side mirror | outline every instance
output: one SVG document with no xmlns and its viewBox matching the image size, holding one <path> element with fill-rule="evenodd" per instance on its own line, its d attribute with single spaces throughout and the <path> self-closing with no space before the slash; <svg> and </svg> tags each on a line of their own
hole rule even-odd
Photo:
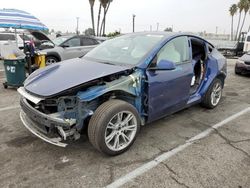
<svg viewBox="0 0 250 188">
<path fill-rule="evenodd" d="M 68 45 L 63 44 L 59 46 L 63 47 L 61 48 L 66 48 L 70 46 Z"/>
<path fill-rule="evenodd" d="M 160 59 L 160 61 L 155 68 L 157 70 L 172 70 L 176 69 L 175 63 L 171 61 L 162 59 L 161 61 Z"/>
</svg>

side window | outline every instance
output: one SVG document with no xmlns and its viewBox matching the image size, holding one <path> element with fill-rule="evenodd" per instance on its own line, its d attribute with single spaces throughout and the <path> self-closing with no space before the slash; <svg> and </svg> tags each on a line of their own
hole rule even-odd
<svg viewBox="0 0 250 188">
<path fill-rule="evenodd" d="M 83 45 L 86 46 L 95 45 L 98 43 L 93 39 L 87 38 L 83 38 Z"/>
<path fill-rule="evenodd" d="M 250 36 L 247 37 L 247 42 L 250 42 Z"/>
<path fill-rule="evenodd" d="M 8 41 L 9 40 L 14 41 L 15 39 L 15 35 L 13 34 L 0 34 L 0 41 Z"/>
<path fill-rule="evenodd" d="M 188 38 L 185 36 L 181 37 L 179 37 L 175 38 L 167 43 L 163 47 L 158 53 L 156 57 L 157 61 L 157 65 L 160 61 L 161 60 L 168 60 L 173 62 L 177 64 L 180 64 L 189 60 L 190 59 L 189 52 Z"/>
<path fill-rule="evenodd" d="M 65 46 L 74 47 L 81 46 L 80 38 L 73 38 L 71 39 L 70 39 L 64 43 Z"/>
<path fill-rule="evenodd" d="M 23 35 L 21 34 L 19 35 L 22 40 L 29 41 L 30 39 L 27 35 Z"/>
</svg>

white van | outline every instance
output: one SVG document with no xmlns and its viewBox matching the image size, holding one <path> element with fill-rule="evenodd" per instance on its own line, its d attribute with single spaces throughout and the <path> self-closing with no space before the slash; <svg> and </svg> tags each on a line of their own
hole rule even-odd
<svg viewBox="0 0 250 188">
<path fill-rule="evenodd" d="M 245 42 L 244 43 L 244 47 L 243 51 L 246 52 L 250 51 L 250 32 L 248 32 L 246 36 Z"/>
</svg>

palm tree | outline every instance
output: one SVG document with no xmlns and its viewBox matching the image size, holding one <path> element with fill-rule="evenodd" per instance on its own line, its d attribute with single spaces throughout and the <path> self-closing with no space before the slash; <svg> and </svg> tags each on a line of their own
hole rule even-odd
<svg viewBox="0 0 250 188">
<path fill-rule="evenodd" d="M 243 5 L 244 15 L 243 21 L 239 32 L 238 41 L 240 39 L 240 35 L 244 26 L 245 21 L 247 13 L 248 13 L 250 6 L 249 0 L 242 0 Z"/>
<path fill-rule="evenodd" d="M 101 0 L 100 1 L 98 15 L 97 28 L 96 32 L 97 36 L 99 36 L 99 32 L 100 20 L 101 13 L 102 5 Z"/>
<path fill-rule="evenodd" d="M 239 0 L 241 1 L 237 4 L 239 11 L 240 15 L 239 13 L 239 18 L 236 32 L 235 39 L 236 41 L 238 37 L 238 33 L 241 20 L 241 14 L 244 8 L 245 3 L 243 2 L 246 0 Z M 240 32 L 239 35 L 240 37 Z"/>
<path fill-rule="evenodd" d="M 236 4 L 234 4 L 230 7 L 229 11 L 231 16 L 232 16 L 231 29 L 231 40 L 233 40 L 233 36 L 234 24 L 234 16 L 237 12 L 238 8 Z"/>
<path fill-rule="evenodd" d="M 109 0 L 100 0 L 100 2 L 102 6 L 104 11 L 103 10 L 104 14 L 103 12 L 103 18 L 101 24 L 100 30 L 99 31 L 99 35 L 102 35 L 103 27 L 104 27 L 105 17 L 106 15 L 105 14 L 107 6 L 107 5 L 109 2 Z M 104 32 L 105 34 L 105 31 Z"/>
<path fill-rule="evenodd" d="M 94 36 L 95 36 L 95 28 L 94 15 L 94 6 L 95 0 L 89 0 L 90 5 L 91 13 L 92 27 Z"/>
<path fill-rule="evenodd" d="M 250 26 L 249 24 L 248 31 L 249 33 L 250 31 Z M 248 0 L 248 1 L 250 5 L 250 0 Z M 249 9 L 250 9 L 250 8 L 249 7 Z M 250 13 L 250 12 L 249 11 L 249 13 Z"/>
<path fill-rule="evenodd" d="M 106 15 L 108 11 L 110 4 L 112 1 L 113 0 L 100 0 L 101 3 L 103 7 L 104 11 L 103 17 L 100 30 L 100 36 L 102 32 L 102 35 L 105 35 L 106 18 Z"/>
</svg>

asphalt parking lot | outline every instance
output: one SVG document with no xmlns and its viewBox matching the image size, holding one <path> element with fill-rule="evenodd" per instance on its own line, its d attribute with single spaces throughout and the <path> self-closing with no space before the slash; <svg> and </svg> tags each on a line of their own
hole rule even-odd
<svg viewBox="0 0 250 188">
<path fill-rule="evenodd" d="M 182 111 L 153 123 L 142 128 L 136 141 L 129 151 L 119 156 L 109 157 L 101 154 L 94 149 L 85 137 L 65 148 L 60 148 L 46 143 L 32 135 L 21 123 L 19 117 L 19 97 L 15 89 L 4 89 L 1 85 L 0 93 L 0 187 L 106 187 L 115 187 L 119 186 L 126 187 L 220 187 L 250 187 L 250 77 L 238 76 L 234 75 L 234 66 L 235 60 L 228 60 L 228 77 L 226 81 L 222 100 L 220 105 L 215 110 L 209 110 L 202 108 L 198 105 Z M 1 64 L 0 69 L 0 83 L 4 80 L 3 68 Z"/>
</svg>

